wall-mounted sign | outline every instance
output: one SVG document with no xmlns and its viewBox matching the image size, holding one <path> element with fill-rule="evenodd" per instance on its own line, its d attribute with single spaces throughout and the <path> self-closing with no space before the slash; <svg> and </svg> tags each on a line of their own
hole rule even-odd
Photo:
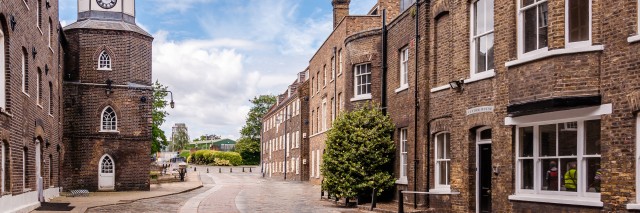
<svg viewBox="0 0 640 213">
<path fill-rule="evenodd" d="M 471 108 L 473 109 L 468 109 L 466 113 L 468 115 L 466 116 L 479 113 L 488 112 L 494 112 L 494 106 L 480 106 L 482 107 Z"/>
</svg>

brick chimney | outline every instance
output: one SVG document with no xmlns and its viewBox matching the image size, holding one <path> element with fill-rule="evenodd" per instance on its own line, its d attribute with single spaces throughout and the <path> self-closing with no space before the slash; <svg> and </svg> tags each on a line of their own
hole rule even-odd
<svg viewBox="0 0 640 213">
<path fill-rule="evenodd" d="M 332 0 L 333 9 L 333 13 L 334 29 L 341 22 L 343 18 L 349 15 L 349 8 L 350 0 Z"/>
</svg>

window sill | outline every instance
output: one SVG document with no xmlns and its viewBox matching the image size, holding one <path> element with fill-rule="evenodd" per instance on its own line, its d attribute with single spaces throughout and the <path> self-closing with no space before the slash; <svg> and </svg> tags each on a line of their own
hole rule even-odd
<svg viewBox="0 0 640 213">
<path fill-rule="evenodd" d="M 508 68 L 514 66 L 523 64 L 542 59 L 553 56 L 568 54 L 580 53 L 584 52 L 603 51 L 605 46 L 601 45 L 593 45 L 591 46 L 585 46 L 569 48 L 551 50 L 547 51 L 542 51 L 525 55 L 513 61 L 506 62 L 505 65 Z"/>
<path fill-rule="evenodd" d="M 442 86 L 436 87 L 431 89 L 430 92 L 433 93 L 445 90 L 450 89 L 450 86 L 448 85 L 444 85 Z"/>
<path fill-rule="evenodd" d="M 640 210 L 640 204 L 627 204 L 626 208 L 629 210 Z"/>
<path fill-rule="evenodd" d="M 41 30 L 40 26 L 37 26 L 37 28 L 41 34 L 42 35 L 44 35 L 43 31 Z"/>
<path fill-rule="evenodd" d="M 545 203 L 562 204 L 584 206 L 599 207 L 603 207 L 603 202 L 601 202 L 599 198 L 591 198 L 571 196 L 551 195 L 512 195 L 508 197 L 509 200 L 514 201 L 536 202 Z"/>
<path fill-rule="evenodd" d="M 360 101 L 364 100 L 368 100 L 372 99 L 371 94 L 366 94 L 368 95 L 363 95 L 357 96 L 349 100 L 352 102 Z"/>
<path fill-rule="evenodd" d="M 628 42 L 630 43 L 634 43 L 640 41 L 640 35 L 634 35 L 636 36 L 632 36 L 628 38 Z M 640 205 L 639 203 L 638 205 Z"/>
<path fill-rule="evenodd" d="M 25 1 L 27 0 L 23 0 L 23 2 L 29 12 L 30 9 L 27 2 Z"/>
<path fill-rule="evenodd" d="M 23 91 L 21 92 L 26 95 L 27 97 L 31 97 L 30 96 L 27 92 Z"/>
<path fill-rule="evenodd" d="M 101 71 L 112 71 L 112 69 L 110 68 L 99 68 L 96 70 Z"/>
<path fill-rule="evenodd" d="M 37 108 L 38 107 L 41 109 L 43 109 L 43 106 L 39 104 L 37 104 Z"/>
<path fill-rule="evenodd" d="M 98 132 L 102 133 L 121 133 L 118 131 L 110 131 L 109 131 L 102 130 Z"/>
<path fill-rule="evenodd" d="M 450 188 L 448 187 L 442 187 L 444 188 L 440 188 L 430 189 L 429 192 L 431 194 L 452 194 L 452 192 Z"/>
<path fill-rule="evenodd" d="M 395 90 L 395 93 L 399 93 L 403 91 L 408 90 L 409 86 L 410 85 L 402 85 L 401 87 Z"/>
<path fill-rule="evenodd" d="M 54 53 L 55 53 L 51 46 L 49 45 L 48 47 L 51 52 Z"/>
<path fill-rule="evenodd" d="M 408 185 L 408 182 L 407 177 L 403 177 L 399 179 L 395 182 L 395 184 L 402 185 Z"/>
<path fill-rule="evenodd" d="M 466 84 L 475 82 L 483 80 L 492 78 L 496 75 L 495 70 L 489 70 L 476 74 L 472 74 L 470 78 L 469 79 L 465 79 L 464 82 Z"/>
</svg>

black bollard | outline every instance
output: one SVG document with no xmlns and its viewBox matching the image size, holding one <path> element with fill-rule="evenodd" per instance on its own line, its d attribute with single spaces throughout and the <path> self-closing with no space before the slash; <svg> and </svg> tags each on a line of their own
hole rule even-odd
<svg viewBox="0 0 640 213">
<path fill-rule="evenodd" d="M 197 171 L 197 167 L 194 167 L 194 171 Z"/>
<path fill-rule="evenodd" d="M 219 168 L 219 173 L 221 173 L 221 168 Z"/>
<path fill-rule="evenodd" d="M 249 167 L 249 172 L 252 173 L 252 169 L 253 168 Z"/>
<path fill-rule="evenodd" d="M 209 173 L 209 168 L 207 168 L 207 173 Z"/>
<path fill-rule="evenodd" d="M 232 168 L 230 166 L 230 173 L 232 173 Z"/>
<path fill-rule="evenodd" d="M 244 174 L 245 170 L 245 167 L 242 167 L 242 171 Z"/>
<path fill-rule="evenodd" d="M 345 207 L 348 207 L 349 203 L 349 198 L 345 198 Z"/>
<path fill-rule="evenodd" d="M 399 198 L 398 205 L 398 213 L 404 213 L 404 209 L 403 198 L 402 190 L 399 190 L 398 193 Z"/>
<path fill-rule="evenodd" d="M 372 200 L 371 207 L 370 211 L 373 211 L 376 207 L 377 197 L 376 190 L 374 187 L 372 194 Z"/>
</svg>

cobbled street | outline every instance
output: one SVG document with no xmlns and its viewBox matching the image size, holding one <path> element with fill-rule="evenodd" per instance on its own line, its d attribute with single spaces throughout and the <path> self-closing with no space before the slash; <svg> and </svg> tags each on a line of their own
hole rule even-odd
<svg viewBox="0 0 640 213">
<path fill-rule="evenodd" d="M 156 198 L 146 199 L 126 204 L 121 204 L 90 209 L 86 212 L 198 212 L 205 213 L 262 212 L 357 212 L 357 210 L 341 208 L 325 200 L 320 200 L 320 188 L 306 183 L 273 181 L 262 177 L 257 169 L 251 173 L 247 172 L 243 173 L 241 169 L 235 168 L 232 174 L 228 168 L 222 168 L 222 174 L 217 167 L 208 167 L 199 166 L 197 168 L 204 186 L 196 190 L 180 194 Z M 209 168 L 210 173 L 205 172 Z"/>
</svg>

